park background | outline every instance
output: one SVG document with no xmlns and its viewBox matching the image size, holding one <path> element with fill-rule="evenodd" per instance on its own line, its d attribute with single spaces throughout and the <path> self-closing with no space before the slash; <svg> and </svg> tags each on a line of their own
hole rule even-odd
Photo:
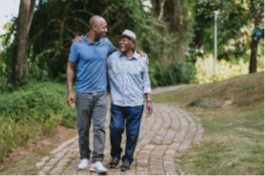
<svg viewBox="0 0 265 176">
<path fill-rule="evenodd" d="M 219 163 L 225 163 L 231 156 L 225 156 L 224 149 L 206 142 L 202 148 L 212 147 L 214 155 L 212 159 L 196 157 L 206 165 L 202 165 L 188 159 L 188 155 L 183 157 L 183 167 L 195 174 L 264 174 L 264 147 L 263 143 L 264 115 L 264 0 L 185 0 L 82 0 L 21 0 L 17 10 L 18 16 L 14 15 L 4 26 L 4 30 L 1 36 L 0 69 L 0 162 L 4 163 L 11 153 L 17 150 L 22 146 L 26 147 L 40 139 L 55 134 L 58 126 L 64 126 L 70 128 L 75 128 L 75 111 L 66 106 L 66 67 L 69 50 L 72 40 L 77 35 L 85 35 L 88 31 L 88 19 L 95 14 L 103 16 L 108 23 L 108 37 L 117 47 L 118 35 L 125 29 L 129 29 L 137 33 L 137 50 L 141 50 L 147 53 L 149 58 L 149 71 L 152 87 L 186 84 L 196 86 L 187 93 L 181 92 L 182 97 L 176 92 L 155 97 L 155 101 L 165 103 L 172 103 L 187 108 L 196 115 L 211 118 L 228 107 L 231 114 L 227 115 L 229 120 L 233 118 L 232 122 L 225 119 L 224 127 L 243 125 L 243 129 L 248 129 L 245 137 L 237 136 L 239 141 L 227 148 L 229 152 L 236 145 L 254 146 L 250 149 L 235 150 L 235 155 L 239 158 L 228 166 Z M 210 123 L 208 118 L 203 127 L 221 128 Z M 212 164 L 221 168 L 207 170 L 203 167 L 213 168 Z M 200 149 L 195 147 L 194 152 L 197 157 Z M 230 134 L 237 135 L 236 130 L 231 133 L 224 131 L 226 135 Z M 247 153 L 245 157 L 238 157 L 243 152 Z M 224 153 L 224 155 L 218 156 L 218 152 Z M 214 133 L 211 128 L 208 133 Z M 246 136 L 251 141 L 245 141 Z"/>
</svg>

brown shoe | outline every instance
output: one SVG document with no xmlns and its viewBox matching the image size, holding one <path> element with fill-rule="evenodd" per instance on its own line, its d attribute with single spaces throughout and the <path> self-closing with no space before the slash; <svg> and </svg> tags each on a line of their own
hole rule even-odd
<svg viewBox="0 0 265 176">
<path fill-rule="evenodd" d="M 128 163 L 123 163 L 120 170 L 122 171 L 120 172 L 124 172 L 130 169 L 130 164 Z"/>
<path fill-rule="evenodd" d="M 119 159 L 117 158 L 112 158 L 111 162 L 109 164 L 109 168 L 113 169 L 117 167 L 119 163 Z"/>
</svg>

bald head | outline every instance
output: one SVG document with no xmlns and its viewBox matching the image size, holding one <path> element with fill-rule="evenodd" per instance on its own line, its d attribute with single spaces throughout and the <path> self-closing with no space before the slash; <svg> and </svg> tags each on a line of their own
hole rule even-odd
<svg viewBox="0 0 265 176">
<path fill-rule="evenodd" d="M 90 37 L 94 38 L 95 41 L 96 39 L 96 41 L 101 38 L 105 36 L 106 36 L 107 30 L 108 32 L 107 28 L 107 24 L 106 20 L 102 17 L 97 15 L 90 17 L 89 23 L 90 31 L 89 30 Z"/>
<path fill-rule="evenodd" d="M 99 24 L 103 22 L 104 24 L 106 22 L 104 18 L 100 16 L 96 15 L 95 15 L 91 17 L 89 21 L 89 25 L 91 30 L 92 28 L 92 27 Z"/>
</svg>

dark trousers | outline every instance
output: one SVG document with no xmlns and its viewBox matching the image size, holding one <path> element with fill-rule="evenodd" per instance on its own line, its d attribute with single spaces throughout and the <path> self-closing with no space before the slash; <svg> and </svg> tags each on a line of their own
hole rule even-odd
<svg viewBox="0 0 265 176">
<path fill-rule="evenodd" d="M 111 115 L 110 130 L 111 152 L 111 154 L 112 158 L 116 158 L 120 159 L 122 150 L 121 146 L 122 136 L 123 132 L 126 127 L 126 144 L 125 153 L 123 157 L 122 158 L 123 163 L 126 163 L 131 164 L 133 161 L 133 156 L 136 146 L 139 134 L 140 128 L 141 119 L 144 108 L 144 106 L 143 105 L 132 107 L 125 107 L 117 106 L 112 104 L 111 107 Z"/>
</svg>

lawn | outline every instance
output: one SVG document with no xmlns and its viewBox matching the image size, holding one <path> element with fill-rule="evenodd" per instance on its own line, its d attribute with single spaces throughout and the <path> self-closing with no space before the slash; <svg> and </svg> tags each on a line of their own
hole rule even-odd
<svg viewBox="0 0 265 176">
<path fill-rule="evenodd" d="M 185 88 L 175 91 L 159 94 L 153 96 L 154 102 L 161 103 L 172 104 L 176 106 L 181 107 L 194 114 L 199 118 L 205 130 L 204 136 L 199 144 L 195 144 L 187 151 L 182 155 L 182 167 L 186 174 L 221 175 L 264 175 L 264 72 L 236 77 L 224 81 L 200 85 L 191 85 Z"/>
</svg>

